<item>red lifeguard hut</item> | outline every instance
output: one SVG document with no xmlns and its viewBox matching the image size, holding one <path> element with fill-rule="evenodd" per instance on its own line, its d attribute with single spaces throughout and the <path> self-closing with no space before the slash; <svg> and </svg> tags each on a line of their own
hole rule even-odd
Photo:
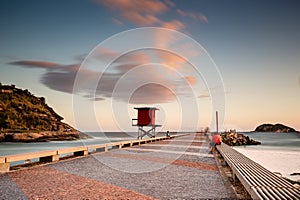
<svg viewBox="0 0 300 200">
<path fill-rule="evenodd" d="M 142 139 L 142 137 L 146 136 L 146 135 L 150 137 L 155 137 L 155 131 L 156 127 L 160 127 L 162 125 L 156 125 L 155 122 L 155 111 L 160 109 L 153 107 L 142 107 L 138 108 L 133 108 L 138 110 L 138 115 L 137 119 L 132 119 L 132 126 L 138 126 L 138 139 Z M 144 130 L 144 127 L 151 127 L 148 131 Z"/>
</svg>

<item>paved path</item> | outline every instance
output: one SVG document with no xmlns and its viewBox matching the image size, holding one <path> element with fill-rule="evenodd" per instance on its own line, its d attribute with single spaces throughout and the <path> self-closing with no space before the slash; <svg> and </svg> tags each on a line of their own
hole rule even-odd
<svg viewBox="0 0 300 200">
<path fill-rule="evenodd" d="M 0 174 L 0 199 L 221 199 L 229 198 L 228 192 L 223 182 L 213 155 L 208 153 L 208 143 L 202 134 L 192 134 L 166 141 L 162 141 L 129 148 L 120 149 L 104 153 L 97 153 L 85 157 L 62 161 L 41 166 Z"/>
</svg>

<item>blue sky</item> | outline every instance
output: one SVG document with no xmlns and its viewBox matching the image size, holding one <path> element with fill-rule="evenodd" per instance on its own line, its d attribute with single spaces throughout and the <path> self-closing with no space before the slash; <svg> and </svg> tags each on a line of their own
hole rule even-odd
<svg viewBox="0 0 300 200">
<path fill-rule="evenodd" d="M 158 106 L 161 110 L 157 112 L 158 122 L 164 125 L 164 129 L 173 129 L 192 130 L 207 126 L 214 128 L 214 109 L 212 93 L 222 93 L 226 100 L 221 114 L 223 123 L 222 129 L 235 128 L 239 130 L 252 130 L 261 123 L 283 123 L 300 130 L 299 116 L 300 110 L 300 1 L 282 0 L 263 1 L 255 0 L 224 1 L 218 0 L 182 1 L 126 1 L 122 2 L 101 0 L 81 1 L 77 0 L 47 1 L 30 0 L 26 1 L 3 0 L 0 9 L 0 81 L 5 84 L 14 84 L 19 87 L 29 89 L 34 95 L 46 97 L 47 103 L 51 106 L 71 124 L 81 130 L 91 131 L 106 130 L 131 130 L 131 119 L 136 116 L 133 106 L 150 105 Z M 108 93 L 117 87 L 112 71 L 106 72 L 101 84 L 104 89 L 96 93 L 96 101 L 92 101 L 87 86 L 80 86 L 81 93 L 72 94 L 71 87 L 81 62 L 97 45 L 114 35 L 129 30 L 142 27 L 163 27 L 182 32 L 203 46 L 215 63 L 222 79 L 224 90 L 219 90 L 206 85 L 208 77 L 199 78 L 191 72 L 185 74 L 184 69 L 190 68 L 177 57 L 155 51 L 139 51 L 121 58 L 118 78 L 123 77 L 124 86 L 115 99 Z M 124 66 L 136 69 L 136 73 L 156 74 L 154 82 L 165 80 L 161 85 L 149 84 L 137 90 L 130 104 L 123 99 L 132 97 L 125 92 L 133 85 L 138 88 L 137 82 L 131 82 L 134 78 L 127 76 L 129 71 L 124 70 Z M 176 68 L 185 81 L 177 85 L 179 78 L 167 72 L 163 73 L 159 67 L 154 72 L 153 67 L 135 68 L 127 63 L 133 59 L 143 65 L 155 61 Z M 101 58 L 106 59 L 122 50 L 115 46 L 102 52 Z M 162 34 L 152 41 L 163 43 L 169 39 Z M 187 82 L 193 90 L 196 96 L 189 96 L 187 87 L 183 87 Z M 198 125 L 190 125 L 189 112 L 192 119 L 197 118 Z M 134 37 L 131 41 L 124 41 L 124 45 L 129 45 L 135 41 Z M 94 108 L 93 113 L 87 111 L 87 105 Z M 170 88 L 180 92 L 172 96 Z M 153 98 L 143 98 L 139 96 L 151 94 Z M 124 106 L 126 114 L 121 113 Z M 140 60 L 146 56 L 149 60 Z M 182 45 L 182 52 L 187 51 Z M 199 106 L 194 110 L 194 103 Z M 126 83 L 131 83 L 126 89 Z M 142 99 L 145 103 L 141 104 Z"/>
</svg>

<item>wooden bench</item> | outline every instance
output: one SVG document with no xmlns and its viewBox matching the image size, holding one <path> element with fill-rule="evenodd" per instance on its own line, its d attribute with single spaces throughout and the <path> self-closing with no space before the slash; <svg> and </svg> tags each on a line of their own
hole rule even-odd
<svg viewBox="0 0 300 200">
<path fill-rule="evenodd" d="M 231 167 L 233 175 L 233 179 L 238 178 L 253 199 L 300 199 L 300 190 L 292 185 L 292 184 L 283 178 L 281 178 L 245 156 L 224 143 L 220 145 L 215 146 L 219 152 L 222 156 L 227 164 Z"/>
</svg>

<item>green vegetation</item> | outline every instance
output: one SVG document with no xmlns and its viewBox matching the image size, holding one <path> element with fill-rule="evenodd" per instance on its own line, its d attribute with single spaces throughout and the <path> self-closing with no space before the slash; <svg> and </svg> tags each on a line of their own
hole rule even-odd
<svg viewBox="0 0 300 200">
<path fill-rule="evenodd" d="M 46 104 L 44 97 L 36 97 L 27 90 L 18 89 L 13 85 L 9 86 L 0 84 L 0 133 L 9 132 L 25 132 L 54 131 L 58 131 L 63 129 L 64 124 L 60 121 L 64 119 L 56 113 L 55 113 L 53 109 Z"/>
</svg>

